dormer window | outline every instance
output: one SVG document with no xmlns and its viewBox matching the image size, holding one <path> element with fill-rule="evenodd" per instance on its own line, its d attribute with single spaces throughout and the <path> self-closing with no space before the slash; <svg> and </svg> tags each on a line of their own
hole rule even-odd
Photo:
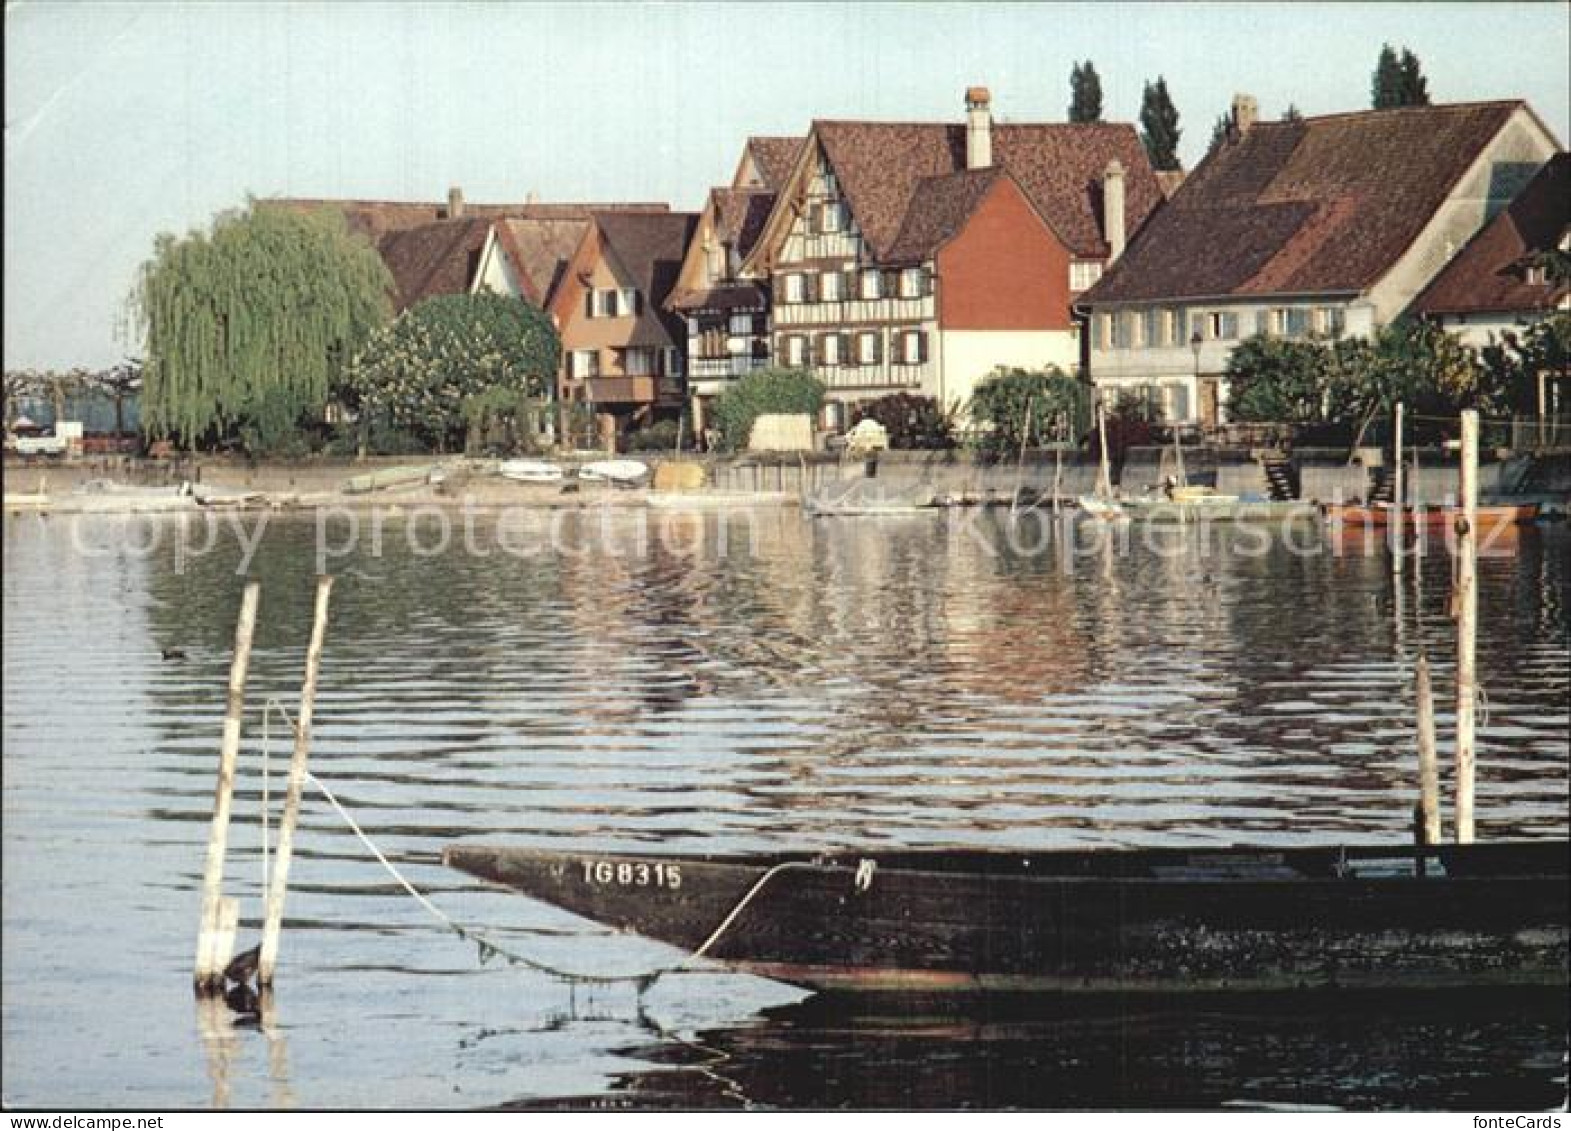
<svg viewBox="0 0 1571 1131">
<path fill-rule="evenodd" d="M 1094 261 L 1073 261 L 1070 266 L 1070 290 L 1077 292 L 1087 290 L 1101 278 L 1103 270 L 1102 263 Z"/>
<path fill-rule="evenodd" d="M 1525 270 L 1525 282 L 1531 286 L 1543 286 L 1547 281 L 1547 274 L 1545 268 L 1542 264 L 1528 264 Z"/>
</svg>

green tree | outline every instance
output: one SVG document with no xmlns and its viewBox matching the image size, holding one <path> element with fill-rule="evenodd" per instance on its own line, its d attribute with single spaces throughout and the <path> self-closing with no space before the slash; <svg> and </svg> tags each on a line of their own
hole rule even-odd
<svg viewBox="0 0 1571 1131">
<path fill-rule="evenodd" d="M 824 382 L 806 369 L 772 367 L 754 371 L 742 377 L 722 393 L 715 401 L 713 418 L 720 450 L 737 451 L 747 447 L 756 417 L 765 414 L 805 414 L 816 416 L 823 404 L 826 390 Z"/>
<path fill-rule="evenodd" d="M 1071 101 L 1068 111 L 1068 120 L 1073 123 L 1094 123 L 1102 121 L 1102 91 L 1099 77 L 1091 60 L 1086 60 L 1083 64 L 1075 63 L 1070 76 Z"/>
<path fill-rule="evenodd" d="M 114 406 L 115 414 L 115 430 L 117 438 L 125 433 L 125 404 L 127 400 L 141 391 L 143 384 L 143 363 L 141 359 L 127 358 L 113 366 L 92 374 L 90 378 L 91 385 L 110 399 Z"/>
<path fill-rule="evenodd" d="M 319 423 L 349 360 L 372 332 L 389 318 L 392 281 L 380 257 L 368 243 L 350 233 L 340 213 L 330 210 L 304 213 L 252 201 L 245 210 L 219 214 L 208 233 L 194 232 L 181 239 L 167 233 L 156 238 L 153 257 L 143 265 L 131 300 L 146 340 L 142 427 L 152 438 L 172 438 L 188 446 L 239 442 L 252 451 L 269 451 L 297 441 L 302 429 Z"/>
<path fill-rule="evenodd" d="M 1278 339 L 1258 334 L 1239 344 L 1230 354 L 1225 372 L 1229 391 L 1228 412 L 1233 419 L 1241 421 L 1304 424 L 1322 422 L 1331 406 L 1329 394 L 1333 364 L 1326 346 L 1320 342 Z"/>
<path fill-rule="evenodd" d="M 940 405 L 936 398 L 904 393 L 897 393 L 856 404 L 850 421 L 853 426 L 864 419 L 871 419 L 885 427 L 892 449 L 947 449 L 955 446 L 953 414 Z"/>
<path fill-rule="evenodd" d="M 1208 154 L 1214 151 L 1233 137 L 1235 133 L 1234 121 L 1231 110 L 1218 116 L 1213 126 L 1213 131 L 1208 146 Z"/>
<path fill-rule="evenodd" d="M 348 368 L 347 383 L 367 428 L 374 419 L 419 437 L 439 452 L 477 445 L 493 426 L 501 426 L 516 444 L 520 427 L 545 407 L 560 353 L 559 337 L 549 318 L 540 310 L 514 297 L 484 293 L 434 296 L 416 305 L 370 339 Z"/>
<path fill-rule="evenodd" d="M 1394 49 L 1387 43 L 1382 46 L 1371 82 L 1371 106 L 1375 109 L 1393 108 L 1402 105 L 1403 79 L 1400 62 Z"/>
<path fill-rule="evenodd" d="M 1409 50 L 1404 48 L 1401 55 L 1400 63 L 1402 106 L 1428 106 L 1430 102 L 1426 79 L 1422 73 L 1419 59 Z"/>
<path fill-rule="evenodd" d="M 1090 387 L 1054 366 L 1036 370 L 999 366 L 973 390 L 969 413 L 977 429 L 976 449 L 987 458 L 999 459 L 1018 452 L 1022 442 L 1039 445 L 1057 440 L 1077 440 L 1089 425 Z"/>
<path fill-rule="evenodd" d="M 1399 55 L 1388 43 L 1383 45 L 1372 77 L 1371 103 L 1374 110 L 1408 106 L 1424 106 L 1430 104 L 1427 81 L 1422 72 L 1420 61 L 1410 50 L 1404 47 Z"/>
<path fill-rule="evenodd" d="M 1571 380 L 1571 313 L 1560 311 L 1506 333 L 1480 351 L 1486 397 L 1504 410 L 1532 415 L 1538 412 L 1538 384 L 1541 375 L 1553 376 L 1563 384 Z"/>
<path fill-rule="evenodd" d="M 1164 78 L 1160 75 L 1154 84 L 1148 82 L 1144 85 L 1140 115 L 1141 137 L 1152 165 L 1158 171 L 1172 171 L 1181 168 L 1177 150 L 1182 133 L 1179 127 L 1179 115 L 1171 100 Z"/>
</svg>

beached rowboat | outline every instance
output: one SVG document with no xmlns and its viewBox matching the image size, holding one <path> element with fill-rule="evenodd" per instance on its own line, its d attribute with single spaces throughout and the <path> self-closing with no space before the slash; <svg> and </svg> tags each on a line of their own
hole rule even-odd
<svg viewBox="0 0 1571 1131">
<path fill-rule="evenodd" d="M 444 855 L 446 864 L 604 924 L 674 945 L 745 972 L 818 990 L 922 992 L 1170 992 L 1358 987 L 1402 988 L 1567 983 L 1567 844 L 1566 840 L 1441 847 L 1378 846 L 1266 849 L 1186 849 L 1057 852 L 919 851 L 869 854 L 865 857 L 629 855 L 542 852 L 511 847 L 453 846 Z"/>
</svg>

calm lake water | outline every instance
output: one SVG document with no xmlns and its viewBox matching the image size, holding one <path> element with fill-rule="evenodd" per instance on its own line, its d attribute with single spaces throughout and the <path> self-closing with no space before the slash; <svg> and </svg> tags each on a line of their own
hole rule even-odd
<svg viewBox="0 0 1571 1131">
<path fill-rule="evenodd" d="M 573 971 L 630 973 L 663 965 L 674 953 L 444 871 L 439 852 L 457 839 L 610 851 L 871 850 L 896 846 L 1060 847 L 1405 840 L 1413 794 L 1411 662 L 1426 647 L 1436 664 L 1442 743 L 1450 730 L 1449 561 L 1435 556 L 1394 592 L 1386 559 L 1300 529 L 1295 540 L 1186 528 L 1118 547 L 1063 537 L 1032 516 L 1010 531 L 1006 516 L 814 521 L 787 510 L 669 520 L 635 511 L 538 513 L 506 531 L 484 516 L 441 555 L 434 521 L 395 517 L 352 549 L 343 517 L 319 535 L 311 519 L 271 516 L 248 565 L 264 586 L 227 883 L 242 902 L 242 947 L 255 941 L 260 913 L 263 768 L 276 807 L 289 751 L 276 717 L 264 753 L 262 704 L 297 696 L 318 557 L 337 576 L 311 763 L 376 842 L 443 911 L 516 951 Z M 769 983 L 716 972 L 665 977 L 641 996 L 630 986 L 577 987 L 480 955 L 402 891 L 317 793 L 309 792 L 296 847 L 273 1030 L 203 1026 L 188 986 L 244 540 L 176 519 L 18 516 L 4 520 L 3 1090 L 8 1106 L 809 1107 L 1545 1107 L 1566 1095 L 1565 1003 L 1554 993 L 1398 1002 L 1211 1003 L 1172 1011 L 1045 1002 L 966 1015 L 827 1003 Z M 1481 562 L 1480 837 L 1564 837 L 1568 778 L 1567 530 L 1527 530 L 1511 555 Z"/>
</svg>

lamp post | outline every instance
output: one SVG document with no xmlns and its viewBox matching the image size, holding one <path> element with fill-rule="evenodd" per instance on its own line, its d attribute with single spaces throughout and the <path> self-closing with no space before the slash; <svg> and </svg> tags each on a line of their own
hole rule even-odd
<svg viewBox="0 0 1571 1131">
<path fill-rule="evenodd" d="M 1198 329 L 1193 333 L 1189 343 L 1194 361 L 1194 381 L 1193 392 L 1198 415 L 1200 400 L 1200 372 L 1201 354 L 1203 346 L 1203 338 Z"/>
</svg>

